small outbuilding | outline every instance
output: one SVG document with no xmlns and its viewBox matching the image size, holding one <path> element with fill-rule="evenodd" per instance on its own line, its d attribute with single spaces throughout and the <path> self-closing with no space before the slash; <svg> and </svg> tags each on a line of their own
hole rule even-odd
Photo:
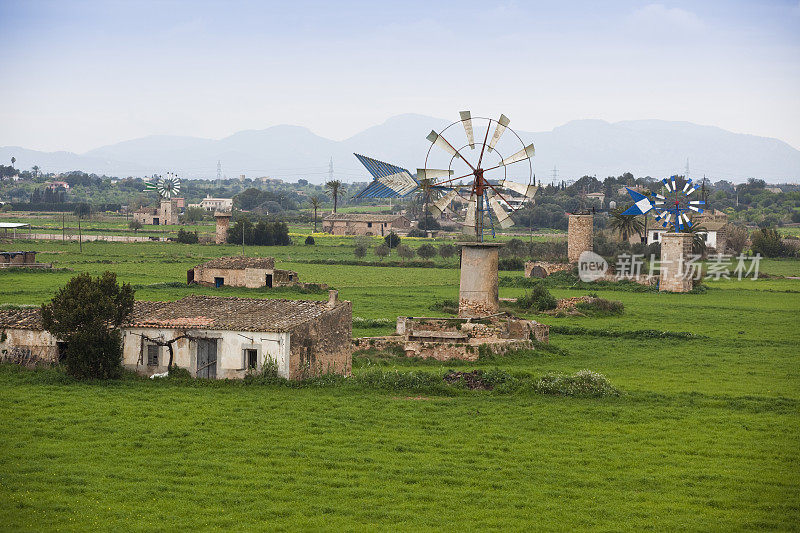
<svg viewBox="0 0 800 533">
<path fill-rule="evenodd" d="M 385 236 L 391 232 L 405 232 L 411 228 L 411 221 L 403 215 L 393 214 L 387 215 L 346 213 L 348 214 L 334 213 L 323 218 L 322 231 L 335 235 Z"/>
<path fill-rule="evenodd" d="M 0 361 L 12 362 L 26 366 L 31 366 L 41 363 L 52 363 L 57 362 L 65 347 L 56 337 L 42 327 L 41 312 L 38 308 L 6 309 L 0 309 Z"/>
<path fill-rule="evenodd" d="M 274 268 L 274 258 L 266 257 L 233 256 L 216 258 L 195 267 L 187 271 L 187 284 L 195 283 L 215 287 L 228 286 L 252 288 L 269 288 L 298 285 L 299 281 L 297 272 Z"/>
</svg>

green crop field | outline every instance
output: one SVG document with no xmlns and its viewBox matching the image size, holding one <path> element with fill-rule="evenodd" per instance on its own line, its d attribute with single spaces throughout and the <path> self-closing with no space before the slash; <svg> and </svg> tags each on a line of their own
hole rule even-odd
<svg viewBox="0 0 800 533">
<path fill-rule="evenodd" d="M 766 279 L 709 281 L 705 293 L 676 295 L 603 288 L 591 292 L 625 303 L 622 316 L 596 317 L 528 316 L 555 326 L 549 348 L 464 363 L 422 362 L 369 352 L 355 357 L 352 380 L 293 387 L 242 382 L 157 381 L 128 377 L 112 383 L 75 383 L 53 370 L 30 371 L 0 364 L 0 523 L 4 530 L 324 529 L 329 530 L 483 529 L 606 530 L 797 530 L 800 517 L 800 278 L 800 260 L 761 260 Z M 75 273 L 112 271 L 137 288 L 137 299 L 174 299 L 193 293 L 262 297 L 327 298 L 327 294 L 185 286 L 186 270 L 208 258 L 241 253 L 241 247 L 142 243 L 84 243 L 81 254 L 76 243 L 15 243 L 14 248 L 39 250 L 38 260 L 54 263 L 54 272 L 0 271 L 0 304 L 42 304 Z M 399 315 L 441 316 L 430 304 L 458 295 L 457 259 L 436 259 L 435 269 L 321 263 L 326 260 L 353 262 L 353 240 L 345 237 L 319 237 L 316 246 L 246 247 L 246 254 L 275 256 L 279 267 L 298 271 L 301 281 L 328 283 L 353 303 L 354 317 L 394 320 Z M 544 395 L 525 388 L 509 392 L 415 387 L 413 376 L 440 375 L 448 370 L 499 369 L 519 378 L 588 369 L 604 374 L 622 395 L 590 398 Z M 380 370 L 411 376 L 406 385 L 379 388 L 360 378 Z M 356 336 L 386 335 L 392 326 L 353 329 Z M 563 287 L 551 289 L 555 297 L 580 296 L 589 291 Z M 526 289 L 501 285 L 500 297 L 520 296 Z M 520 277 L 520 272 L 500 272 L 502 278 Z M 426 241 L 407 239 L 415 247 Z"/>
</svg>

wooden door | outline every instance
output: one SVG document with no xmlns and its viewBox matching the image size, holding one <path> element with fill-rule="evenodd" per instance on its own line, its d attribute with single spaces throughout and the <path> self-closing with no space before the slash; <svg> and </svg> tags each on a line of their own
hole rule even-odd
<svg viewBox="0 0 800 533">
<path fill-rule="evenodd" d="M 200 378 L 208 378 L 212 379 L 216 378 L 217 362 L 217 339 L 197 339 L 197 367 L 196 376 Z"/>
</svg>

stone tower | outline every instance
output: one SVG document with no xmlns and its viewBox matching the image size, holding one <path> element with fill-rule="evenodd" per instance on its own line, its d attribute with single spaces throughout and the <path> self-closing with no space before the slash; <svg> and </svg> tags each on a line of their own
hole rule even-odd
<svg viewBox="0 0 800 533">
<path fill-rule="evenodd" d="M 659 291 L 680 292 L 689 292 L 692 288 L 691 274 L 687 272 L 686 264 L 692 253 L 692 245 L 693 235 L 688 233 L 664 233 L 661 244 L 661 262 L 659 286 Z"/>
<path fill-rule="evenodd" d="M 231 212 L 215 212 L 214 214 L 216 222 L 216 227 L 215 244 L 225 244 L 227 241 L 227 235 L 230 223 L 231 216 Z"/>
<path fill-rule="evenodd" d="M 582 252 L 587 251 L 593 251 L 593 214 L 570 214 L 568 221 L 568 261 L 571 263 L 577 263 Z"/>
<path fill-rule="evenodd" d="M 499 311 L 498 283 L 498 248 L 502 245 L 498 243 L 461 243 L 461 258 L 459 304 L 459 318 L 479 317 L 494 314 Z"/>
<path fill-rule="evenodd" d="M 176 204 L 174 200 L 166 198 L 162 198 L 160 204 L 160 214 L 161 224 L 170 225 L 174 225 L 178 223 L 178 212 Z"/>
</svg>

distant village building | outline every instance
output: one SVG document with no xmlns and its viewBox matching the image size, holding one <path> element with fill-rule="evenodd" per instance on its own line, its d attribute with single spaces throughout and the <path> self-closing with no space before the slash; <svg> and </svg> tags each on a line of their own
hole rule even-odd
<svg viewBox="0 0 800 533">
<path fill-rule="evenodd" d="M 69 184 L 65 181 L 52 181 L 47 184 L 46 187 L 52 190 L 59 189 L 57 188 L 62 188 L 66 190 L 69 190 L 70 188 Z"/>
<path fill-rule="evenodd" d="M 162 199 L 158 208 L 141 208 L 133 212 L 133 218 L 144 225 L 174 225 L 178 224 L 178 220 L 179 210 L 177 201 L 174 199 Z"/>
<path fill-rule="evenodd" d="M 231 198 L 214 198 L 209 195 L 200 202 L 197 204 L 191 204 L 187 207 L 199 207 L 211 212 L 220 211 L 232 211 L 233 199 Z"/>
<path fill-rule="evenodd" d="M 726 229 L 728 222 L 728 215 L 722 211 L 712 209 L 705 212 L 692 218 L 693 224 L 700 226 L 701 230 L 696 233 L 704 239 L 707 247 L 713 248 L 722 254 L 727 246 L 727 240 Z M 663 227 L 660 223 L 654 222 L 652 220 L 648 223 L 646 239 L 642 242 L 642 237 L 635 233 L 629 237 L 629 243 L 645 242 L 645 245 L 663 241 L 663 234 L 667 233 L 668 229 Z"/>
<path fill-rule="evenodd" d="M 334 213 L 323 218 L 322 231 L 336 235 L 350 235 L 383 236 L 393 231 L 398 232 L 408 231 L 411 227 L 411 221 L 403 215 L 395 215 L 360 214 L 350 213 L 346 214 Z"/>
<path fill-rule="evenodd" d="M 274 269 L 274 258 L 266 257 L 257 257 L 236 256 L 216 258 L 187 271 L 187 282 L 216 287 L 228 286 L 252 288 L 291 286 L 299 283 L 298 275 L 295 271 Z"/>
<path fill-rule="evenodd" d="M 272 365 L 280 376 L 291 380 L 327 373 L 350 375 L 351 370 L 352 307 L 350 301 L 339 301 L 337 291 L 331 291 L 328 301 L 315 301 L 198 296 L 189 296 L 174 302 L 135 302 L 133 311 L 121 328 L 123 339 L 123 366 L 141 374 L 148 375 L 166 372 L 169 359 L 169 348 L 163 344 L 173 340 L 173 364 L 190 371 L 193 376 L 205 378 L 242 378 L 249 372 L 258 372 Z M 29 365 L 58 362 L 66 346 L 42 327 L 40 309 L 34 309 L 0 310 L 0 360 Z"/>
<path fill-rule="evenodd" d="M 600 205 L 602 205 L 605 199 L 605 194 L 602 192 L 595 192 L 591 193 L 588 193 L 586 196 L 587 200 L 599 202 Z"/>
</svg>

